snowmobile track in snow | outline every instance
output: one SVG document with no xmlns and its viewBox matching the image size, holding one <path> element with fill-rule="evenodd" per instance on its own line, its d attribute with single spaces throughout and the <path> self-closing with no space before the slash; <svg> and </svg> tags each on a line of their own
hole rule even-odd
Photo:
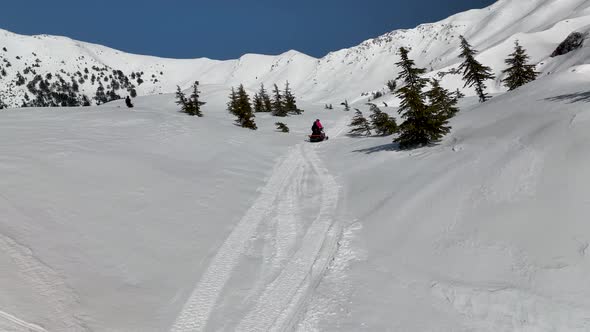
<svg viewBox="0 0 590 332">
<path fill-rule="evenodd" d="M 48 331 L 39 326 L 22 320 L 12 315 L 2 311 L 0 311 L 0 321 L 1 321 L 2 320 L 6 321 L 14 325 L 24 329 L 23 331 L 30 332 L 48 332 Z M 0 329 L 4 325 L 0 322 Z"/>
<path fill-rule="evenodd" d="M 51 268 L 38 259 L 30 249 L 18 243 L 10 237 L 0 234 L 0 253 L 4 254 L 13 262 L 15 270 L 21 275 L 23 279 L 33 292 L 37 302 L 45 304 L 53 320 L 62 331 L 87 331 L 86 327 L 77 315 L 78 300 L 76 295 L 72 289 L 70 289 L 61 276 Z M 42 332 L 46 330 L 35 324 L 29 323 L 13 315 L 0 310 L 0 321 L 7 321 L 28 331 Z"/>
<path fill-rule="evenodd" d="M 295 324 L 310 291 L 317 286 L 337 248 L 337 241 L 341 234 L 341 226 L 334 218 L 338 200 L 339 188 L 334 179 L 322 165 L 314 147 L 307 144 L 299 144 L 290 150 L 286 157 L 276 165 L 260 195 L 220 248 L 186 303 L 171 330 L 175 332 L 201 331 L 205 329 L 216 304 L 225 286 L 246 250 L 250 239 L 257 234 L 258 227 L 270 218 L 274 218 L 278 209 L 279 215 L 284 215 L 298 205 L 291 200 L 298 198 L 294 194 L 280 195 L 284 192 L 294 193 L 291 187 L 297 186 L 304 172 L 308 175 L 315 177 L 315 181 L 321 186 L 321 192 L 318 215 L 307 229 L 301 242 L 292 252 L 291 257 L 279 257 L 286 263 L 275 278 L 268 284 L 264 286 L 253 308 L 242 319 L 236 329 L 242 331 L 254 331 L 283 330 L 288 329 Z M 297 218 L 287 218 L 279 221 L 280 227 L 288 229 L 296 226 Z M 288 244 L 289 239 L 276 239 L 280 242 L 285 240 Z M 281 254 L 287 253 L 282 249 Z M 286 222 L 294 225 L 285 225 Z"/>
</svg>

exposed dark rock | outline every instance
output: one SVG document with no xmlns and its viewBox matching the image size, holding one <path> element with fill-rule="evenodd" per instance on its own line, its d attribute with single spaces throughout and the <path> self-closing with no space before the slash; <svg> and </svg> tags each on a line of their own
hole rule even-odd
<svg viewBox="0 0 590 332">
<path fill-rule="evenodd" d="M 551 55 L 551 57 L 561 56 L 582 47 L 586 38 L 587 38 L 587 34 L 578 32 L 573 32 L 563 41 Z"/>
</svg>

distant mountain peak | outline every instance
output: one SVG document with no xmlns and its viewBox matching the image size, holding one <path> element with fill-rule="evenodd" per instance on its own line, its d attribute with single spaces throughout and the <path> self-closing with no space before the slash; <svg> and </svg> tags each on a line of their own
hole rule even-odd
<svg viewBox="0 0 590 332">
<path fill-rule="evenodd" d="M 238 59 L 223 61 L 204 58 L 192 59 L 172 59 L 130 54 L 103 46 L 74 40 L 66 37 L 44 35 L 24 36 L 0 29 L 0 99 L 11 106 L 30 104 L 40 86 L 56 86 L 63 79 L 80 99 L 83 94 L 93 103 L 99 102 L 96 97 L 100 89 L 107 92 L 107 100 L 133 93 L 141 95 L 173 92 L 178 84 L 185 88 L 197 79 L 203 84 L 220 84 L 228 87 L 243 84 L 249 89 L 256 89 L 261 82 L 268 86 L 289 81 L 295 92 L 303 99 L 322 102 L 338 102 L 345 99 L 355 100 L 372 91 L 385 91 L 385 82 L 396 77 L 397 70 L 394 65 L 398 58 L 397 51 L 402 46 L 412 49 L 410 55 L 420 65 L 430 71 L 447 71 L 458 63 L 457 52 L 459 35 L 464 35 L 480 52 L 480 59 L 500 75 L 504 65 L 503 60 L 510 52 L 514 40 L 519 39 L 524 47 L 529 49 L 533 61 L 540 63 L 552 63 L 551 69 L 563 67 L 551 61 L 544 61 L 569 34 L 590 24 L 590 0 L 501 0 L 486 8 L 459 13 L 438 22 L 422 24 L 413 29 L 395 30 L 362 42 L 357 46 L 332 52 L 318 59 L 292 49 L 278 55 L 246 54 Z M 447 74 L 442 83 L 451 88 L 462 88 L 459 77 Z M 498 82 L 491 87 L 492 92 L 503 90 Z M 465 90 L 468 95 L 473 92 Z"/>
</svg>

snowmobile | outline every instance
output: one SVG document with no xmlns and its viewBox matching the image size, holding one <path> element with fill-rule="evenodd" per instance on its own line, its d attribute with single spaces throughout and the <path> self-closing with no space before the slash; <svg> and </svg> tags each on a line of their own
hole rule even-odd
<svg viewBox="0 0 590 332">
<path fill-rule="evenodd" d="M 310 142 L 321 142 L 325 140 L 328 140 L 329 138 L 323 131 L 319 134 L 315 134 L 309 135 L 309 138 Z"/>
</svg>

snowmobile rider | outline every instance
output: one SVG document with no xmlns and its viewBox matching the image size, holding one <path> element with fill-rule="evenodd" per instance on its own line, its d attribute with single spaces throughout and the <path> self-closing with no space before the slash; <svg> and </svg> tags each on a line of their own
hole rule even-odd
<svg viewBox="0 0 590 332">
<path fill-rule="evenodd" d="M 130 97 L 128 95 L 125 99 L 126 106 L 129 108 L 133 108 L 134 106 L 131 101 Z"/>
<path fill-rule="evenodd" d="M 316 119 L 312 126 L 312 134 L 315 135 L 321 135 L 322 133 L 324 128 L 319 119 Z"/>
</svg>

